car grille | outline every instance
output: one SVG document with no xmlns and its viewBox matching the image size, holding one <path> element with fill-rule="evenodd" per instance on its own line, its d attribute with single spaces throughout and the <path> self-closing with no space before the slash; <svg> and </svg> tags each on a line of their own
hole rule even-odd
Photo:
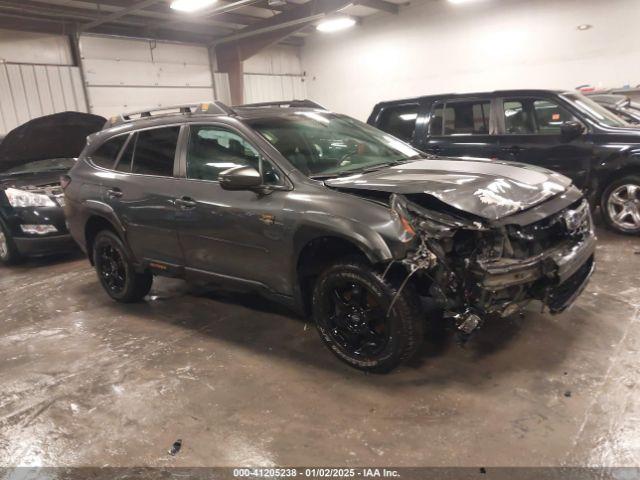
<svg viewBox="0 0 640 480">
<path fill-rule="evenodd" d="M 592 229 L 591 218 L 588 203 L 583 199 L 575 203 L 553 216 L 525 226 L 511 225 L 507 227 L 507 233 L 516 257 L 524 258 L 532 256 L 547 250 L 572 239 L 579 240 Z"/>
</svg>

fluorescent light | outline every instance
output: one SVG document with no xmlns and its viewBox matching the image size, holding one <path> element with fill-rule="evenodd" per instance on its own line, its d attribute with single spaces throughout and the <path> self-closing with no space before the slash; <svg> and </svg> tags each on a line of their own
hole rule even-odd
<svg viewBox="0 0 640 480">
<path fill-rule="evenodd" d="M 447 0 L 450 2 L 448 3 L 457 4 L 470 3 L 471 1 L 475 1 L 473 0 Z"/>
<path fill-rule="evenodd" d="M 342 30 L 353 26 L 356 24 L 356 20 L 354 18 L 346 16 L 342 16 L 338 17 L 332 17 L 324 20 L 317 25 L 316 30 L 326 33 L 330 33 Z"/>
<path fill-rule="evenodd" d="M 173 0 L 170 6 L 172 9 L 185 12 L 193 12 L 204 9 L 212 5 L 218 1 L 216 0 Z"/>
<path fill-rule="evenodd" d="M 593 26 L 589 24 L 582 24 L 578 26 L 577 29 L 581 31 L 589 30 L 589 29 L 593 28 Z"/>
</svg>

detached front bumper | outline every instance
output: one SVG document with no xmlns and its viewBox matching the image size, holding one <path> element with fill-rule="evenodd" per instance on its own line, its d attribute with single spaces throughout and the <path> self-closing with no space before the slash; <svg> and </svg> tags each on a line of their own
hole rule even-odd
<svg viewBox="0 0 640 480">
<path fill-rule="evenodd" d="M 584 290 L 595 267 L 594 258 L 596 243 L 595 235 L 590 232 L 580 241 L 571 241 L 527 259 L 505 259 L 489 262 L 478 262 L 477 274 L 480 286 L 486 290 L 494 291 L 520 285 L 529 284 L 533 290 L 538 292 L 537 298 L 541 300 L 548 306 L 552 313 L 559 313 L 568 307 L 580 294 Z"/>
</svg>

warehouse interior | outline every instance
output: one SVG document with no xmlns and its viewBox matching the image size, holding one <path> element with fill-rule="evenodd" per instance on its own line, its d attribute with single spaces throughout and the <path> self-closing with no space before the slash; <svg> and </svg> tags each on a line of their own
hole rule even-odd
<svg viewBox="0 0 640 480">
<path fill-rule="evenodd" d="M 254 293 L 203 287 L 175 278 L 157 277 L 142 303 L 116 303 L 103 292 L 92 265 L 82 251 L 29 258 L 0 269 L 0 478 L 87 478 L 81 468 L 94 467 L 115 478 L 109 468 L 150 468 L 147 478 L 160 478 L 160 469 L 202 467 L 255 468 L 315 467 L 400 469 L 399 478 L 554 478 L 583 478 L 595 468 L 603 478 L 640 478 L 639 390 L 640 386 L 640 235 L 612 232 L 603 216 L 605 203 L 592 203 L 596 239 L 594 276 L 572 306 L 557 316 L 532 303 L 519 313 L 486 324 L 466 342 L 449 329 L 427 330 L 424 344 L 410 361 L 387 375 L 364 373 L 339 362 L 319 341 L 313 319 Z M 218 101 L 227 106 L 308 99 L 330 111 L 371 123 L 373 107 L 381 102 L 432 95 L 510 90 L 592 91 L 625 96 L 631 102 L 640 101 L 640 10 L 637 0 L 216 0 L 199 12 L 178 11 L 170 0 L 0 0 L 0 138 L 33 119 L 72 110 L 124 122 L 122 114 Z M 617 171 L 640 180 L 640 126 L 624 126 L 629 136 L 612 139 L 603 149 L 624 151 L 634 164 Z M 349 19 L 349 28 L 323 31 L 318 26 L 334 18 Z M 624 203 L 640 217 L 640 193 Z M 444 468 L 469 477 L 445 477 L 443 470 L 408 470 Z M 245 477 L 224 469 L 217 478 Z M 184 476 L 212 473 L 186 470 Z M 308 478 L 327 476 L 312 470 Z"/>
</svg>

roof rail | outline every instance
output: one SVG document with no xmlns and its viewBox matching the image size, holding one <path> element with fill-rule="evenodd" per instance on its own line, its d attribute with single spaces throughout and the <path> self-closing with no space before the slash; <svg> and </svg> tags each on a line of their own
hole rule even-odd
<svg viewBox="0 0 640 480">
<path fill-rule="evenodd" d="M 327 110 L 325 107 L 311 100 L 304 99 L 302 100 L 279 101 L 269 102 L 265 102 L 248 104 L 240 105 L 237 107 L 250 108 L 280 107 L 283 108 L 314 108 L 318 109 Z"/>
<path fill-rule="evenodd" d="M 135 120 L 145 118 L 158 117 L 166 115 L 172 115 L 180 114 L 184 115 L 191 114 L 235 115 L 235 111 L 230 107 L 219 101 L 203 102 L 198 103 L 169 106 L 164 106 L 156 108 L 124 113 L 111 117 L 107 122 L 104 128 L 108 128 Z"/>
</svg>

